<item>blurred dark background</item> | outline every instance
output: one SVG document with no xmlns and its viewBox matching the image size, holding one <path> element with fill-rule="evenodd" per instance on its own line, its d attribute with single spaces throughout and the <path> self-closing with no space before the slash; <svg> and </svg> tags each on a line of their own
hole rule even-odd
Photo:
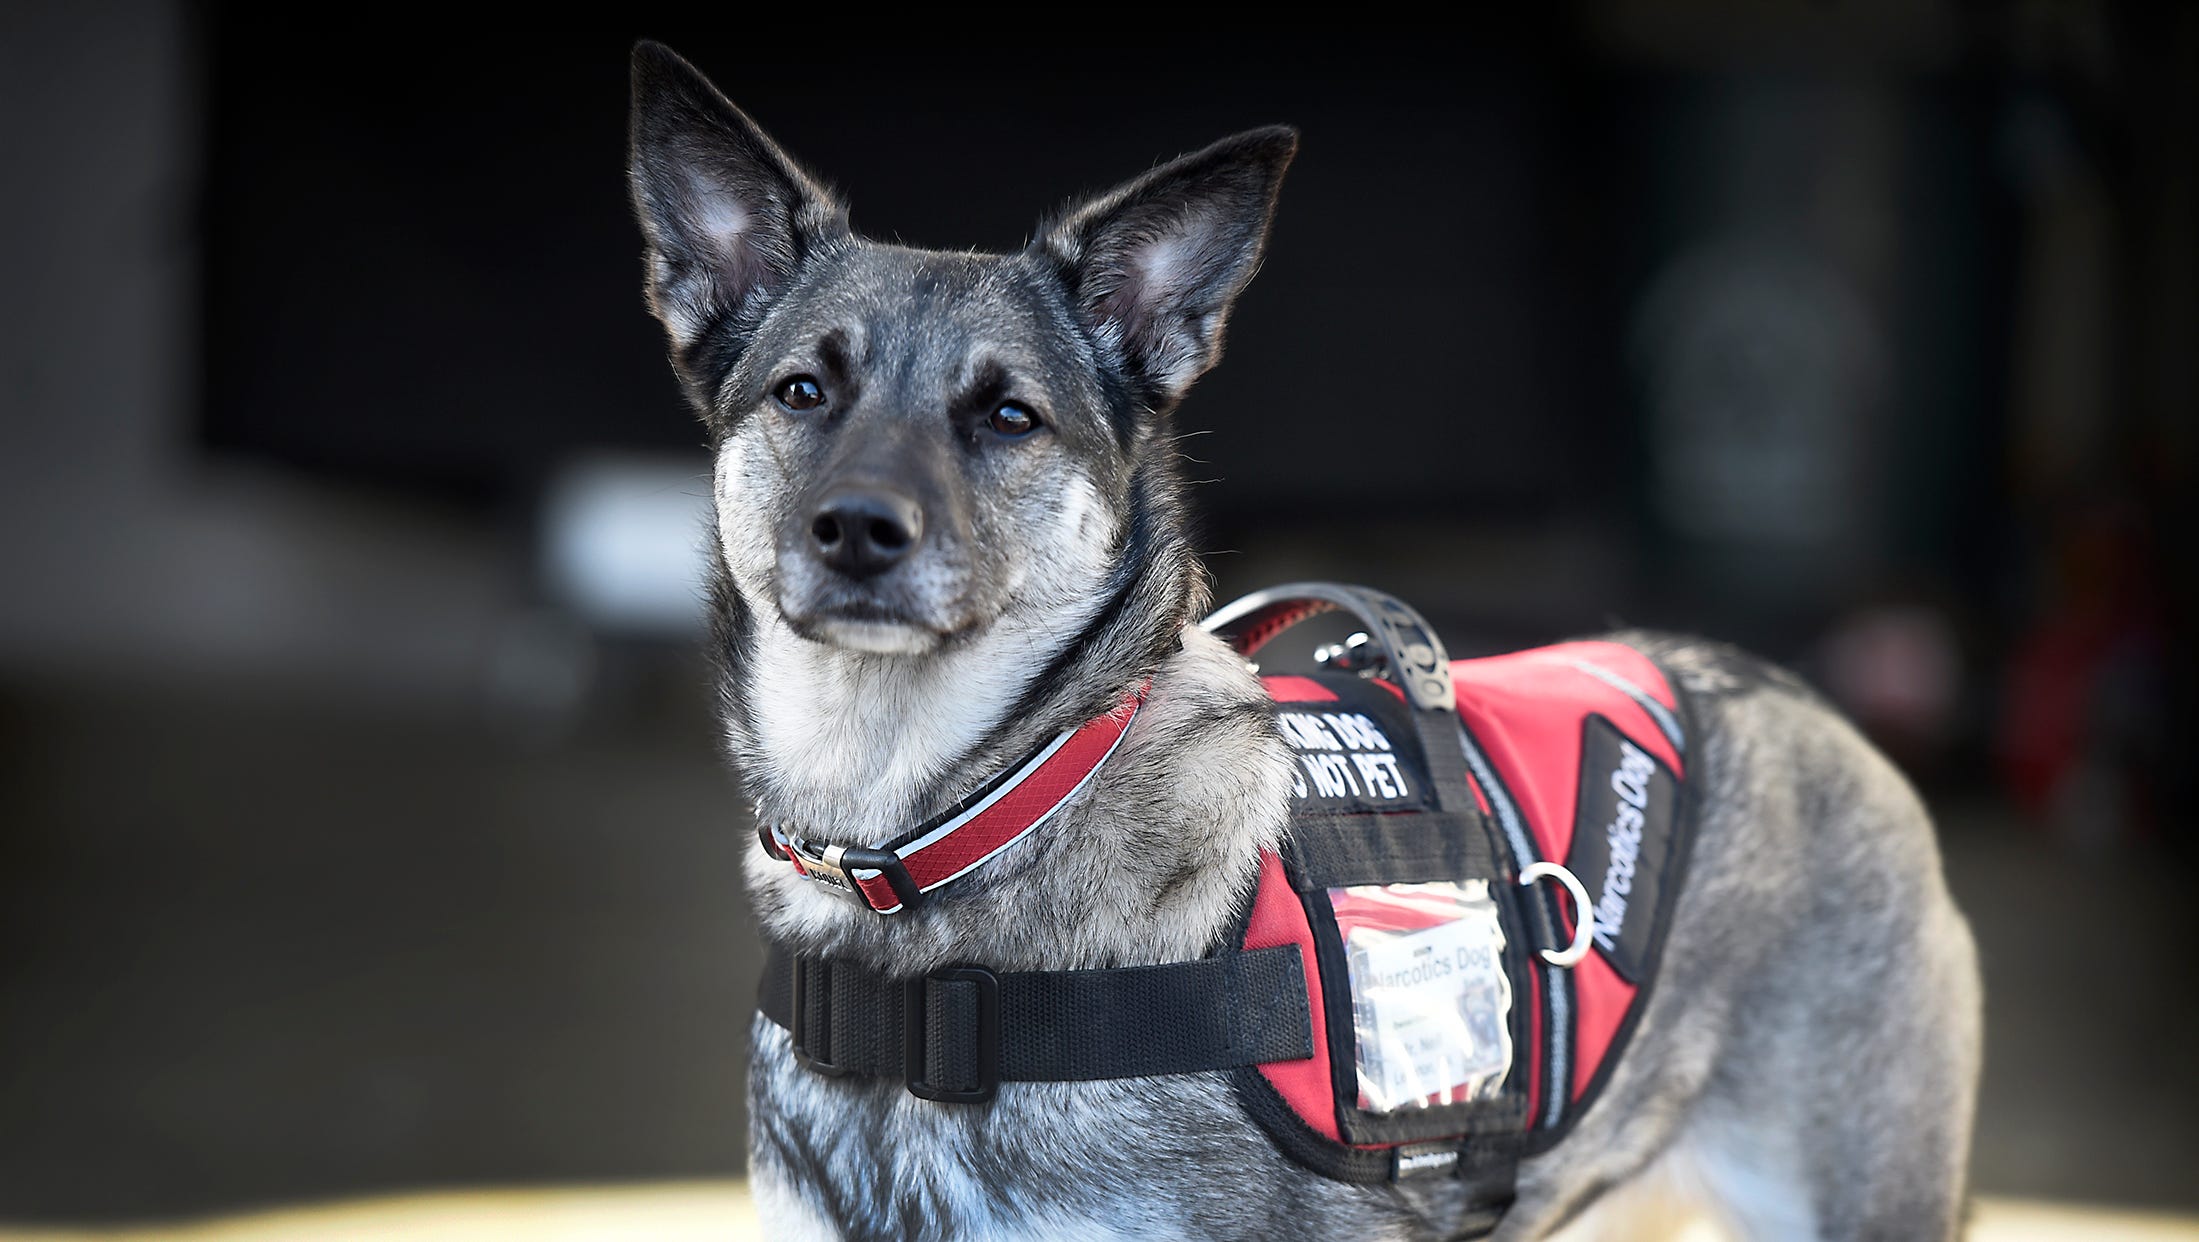
<svg viewBox="0 0 2199 1242">
<path fill-rule="evenodd" d="M 1460 33 L 1270 27 L 1257 37 L 1121 12 L 1064 40 L 1019 27 L 860 32 L 844 17 L 768 30 L 725 8 L 629 3 L 612 18 L 492 18 L 444 4 L 314 11 L 123 0 L 0 8 L 0 957 L 0 1219 L 135 1218 L 418 1185 L 733 1175 L 743 1162 L 742 1057 L 757 954 L 738 882 L 748 823 L 713 746 L 693 595 L 707 463 L 640 300 L 639 246 L 622 188 L 627 46 L 641 34 L 669 40 L 853 202 L 858 228 L 924 245 L 1014 247 L 1053 203 L 1245 126 L 1284 119 L 1305 132 L 1268 263 L 1235 317 L 1228 357 L 1181 411 L 1223 594 L 1303 575 L 1368 580 L 1417 601 L 1467 654 L 1639 622 L 1733 637 L 1801 667 L 1898 756 L 1939 810 L 1950 875 L 1987 955 L 1990 1051 L 1975 1178 L 1985 1192 L 2199 1206 L 2199 1016 L 2184 916 L 2199 857 L 2192 803 L 2192 474 L 2199 461 L 2199 9 L 2189 6 L 1586 2 Z"/>
</svg>

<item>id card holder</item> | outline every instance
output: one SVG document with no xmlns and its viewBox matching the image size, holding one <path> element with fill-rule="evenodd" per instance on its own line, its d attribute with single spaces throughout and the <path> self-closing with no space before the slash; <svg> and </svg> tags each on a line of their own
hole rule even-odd
<svg viewBox="0 0 2199 1242">
<path fill-rule="evenodd" d="M 1341 941 L 1351 1003 L 1357 1109 L 1373 1116 L 1417 1115 L 1447 1105 L 1470 1105 L 1498 1099 L 1507 1084 L 1513 1060 L 1513 989 L 1504 962 L 1505 930 L 1486 880 L 1471 880 L 1332 887 L 1327 894 Z"/>
</svg>

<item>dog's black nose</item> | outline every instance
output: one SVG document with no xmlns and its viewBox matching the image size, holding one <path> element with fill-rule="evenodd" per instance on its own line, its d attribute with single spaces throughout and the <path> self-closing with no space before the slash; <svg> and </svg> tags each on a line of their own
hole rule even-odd
<svg viewBox="0 0 2199 1242">
<path fill-rule="evenodd" d="M 852 577 L 863 578 L 883 572 L 907 555 L 922 535 L 923 511 L 914 500 L 897 492 L 879 487 L 848 487 L 831 492 L 819 505 L 809 527 L 814 550 L 828 566 Z"/>
</svg>

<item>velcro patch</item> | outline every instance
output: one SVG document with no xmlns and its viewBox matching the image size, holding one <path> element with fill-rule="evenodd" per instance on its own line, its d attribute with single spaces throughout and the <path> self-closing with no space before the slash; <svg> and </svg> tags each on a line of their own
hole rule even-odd
<svg viewBox="0 0 2199 1242">
<path fill-rule="evenodd" d="M 1276 722 L 1293 755 L 1293 802 L 1296 810 L 1346 814 L 1420 809 L 1428 805 L 1430 790 L 1408 710 L 1400 698 L 1387 687 L 1352 675 L 1325 675 L 1290 679 L 1297 691 L 1274 705 Z"/>
<path fill-rule="evenodd" d="M 1617 973 L 1629 983 L 1640 983 L 1655 938 L 1661 898 L 1672 856 L 1677 805 L 1677 782 L 1668 768 L 1599 713 L 1585 719 L 1577 816 L 1567 865 L 1588 892 L 1595 914 L 1594 944 Z"/>
</svg>

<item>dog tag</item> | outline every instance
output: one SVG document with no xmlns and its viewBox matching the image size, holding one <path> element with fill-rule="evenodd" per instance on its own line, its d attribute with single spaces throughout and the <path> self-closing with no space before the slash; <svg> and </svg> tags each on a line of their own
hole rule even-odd
<svg viewBox="0 0 2199 1242">
<path fill-rule="evenodd" d="M 1503 968 L 1504 932 L 1485 880 L 1334 888 L 1328 892 L 1344 944 L 1352 999 L 1360 1109 L 1388 1113 L 1490 1099 L 1501 1091 L 1511 1066 L 1511 984 Z"/>
</svg>

